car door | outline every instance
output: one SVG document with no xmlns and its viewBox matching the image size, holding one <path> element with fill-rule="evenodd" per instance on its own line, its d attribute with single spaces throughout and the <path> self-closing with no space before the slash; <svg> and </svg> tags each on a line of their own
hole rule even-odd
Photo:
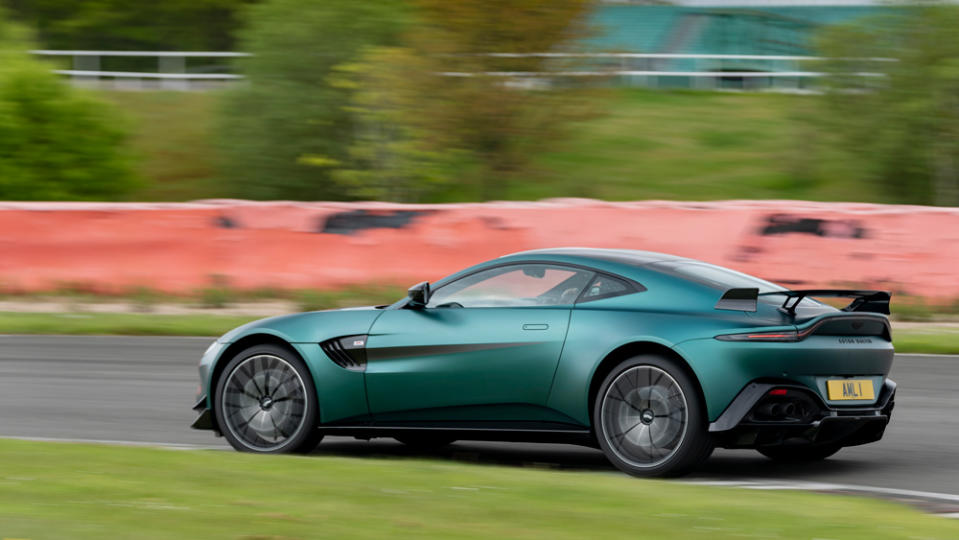
<svg viewBox="0 0 959 540">
<path fill-rule="evenodd" d="M 512 264 L 487 269 L 465 276 L 435 289 L 426 307 L 389 310 L 376 320 L 368 336 L 366 381 L 370 410 L 376 421 L 430 421 L 541 420 L 546 414 L 545 404 L 567 332 L 572 305 L 592 276 L 590 271 L 553 264 Z"/>
</svg>

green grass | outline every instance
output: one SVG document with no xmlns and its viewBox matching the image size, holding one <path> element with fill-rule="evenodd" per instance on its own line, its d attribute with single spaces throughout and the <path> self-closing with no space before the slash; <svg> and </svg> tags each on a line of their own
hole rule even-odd
<svg viewBox="0 0 959 540">
<path fill-rule="evenodd" d="M 253 317 L 214 315 L 166 315 L 142 313 L 41 313 L 0 312 L 0 334 L 59 334 L 82 335 L 143 335 L 218 336 L 235 327 L 259 318 Z"/>
<path fill-rule="evenodd" d="M 81 335 L 158 335 L 181 336 L 218 336 L 235 327 L 259 318 L 246 316 L 233 316 L 213 314 L 167 315 L 144 313 L 40 313 L 0 312 L 0 334 L 58 334 Z M 959 354 L 959 327 L 929 325 L 929 326 L 894 330 L 894 343 L 898 353 Z"/>
<path fill-rule="evenodd" d="M 613 200 L 663 199 L 688 200 L 787 198 L 818 200 L 882 201 L 883 195 L 860 179 L 865 176 L 854 160 L 831 149 L 827 134 L 818 132 L 798 119 L 808 115 L 815 96 L 620 89 L 589 92 L 589 104 L 602 114 L 592 120 L 577 123 L 570 129 L 571 137 L 557 142 L 533 160 L 531 173 L 508 186 L 504 198 L 521 200 L 557 197 L 589 197 Z M 135 121 L 134 148 L 140 154 L 139 172 L 147 184 L 130 198 L 137 200 L 181 200 L 229 196 L 227 183 L 216 183 L 215 116 L 220 93 L 156 92 L 103 92 Z M 476 187 L 461 182 L 439 196 L 444 201 L 472 200 Z"/>
<path fill-rule="evenodd" d="M 893 339 L 897 352 L 908 353 L 951 354 L 959 354 L 959 327 L 936 326 L 932 324 L 924 327 L 894 330 Z"/>
<path fill-rule="evenodd" d="M 260 456 L 218 451 L 185 451 L 0 440 L 0 537 L 32 538 L 202 538 L 206 539 L 325 538 L 669 538 L 959 538 L 959 522 L 922 514 L 910 508 L 876 500 L 809 493 L 752 491 L 641 480 L 608 473 L 546 471 L 415 460 L 385 460 L 320 457 Z"/>
<path fill-rule="evenodd" d="M 736 93 L 661 91 L 627 89 L 610 92 L 605 105 L 606 115 L 574 126 L 573 137 L 552 151 L 537 157 L 534 163 L 541 174 L 534 181 L 513 186 L 509 198 L 528 199 L 562 196 L 579 196 L 616 200 L 660 199 L 689 200 L 788 198 L 793 199 L 879 201 L 882 195 L 864 184 L 854 162 L 823 143 L 828 134 L 816 133 L 810 124 L 799 120 L 814 104 L 815 96 Z"/>
</svg>

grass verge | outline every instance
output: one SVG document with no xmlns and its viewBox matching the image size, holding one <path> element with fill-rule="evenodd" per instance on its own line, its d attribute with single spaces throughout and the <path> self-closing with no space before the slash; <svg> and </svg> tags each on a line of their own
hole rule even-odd
<svg viewBox="0 0 959 540">
<path fill-rule="evenodd" d="M 38 313 L 0 312 L 0 334 L 59 334 L 82 335 L 159 335 L 182 336 L 218 336 L 235 327 L 257 319 L 257 317 L 214 315 L 172 315 L 128 313 Z"/>
<path fill-rule="evenodd" d="M 158 335 L 181 336 L 218 336 L 235 327 L 254 320 L 258 317 L 203 314 L 193 315 L 170 315 L 131 313 L 36 313 L 0 312 L 0 334 L 60 334 L 83 335 Z M 938 326 L 932 325 L 894 330 L 894 342 L 898 353 L 959 354 L 959 326 Z"/>
<path fill-rule="evenodd" d="M 949 354 L 959 354 L 959 327 L 952 326 L 950 327 L 929 325 L 925 326 L 906 329 L 894 330 L 893 339 L 897 352 L 908 353 Z"/>
<path fill-rule="evenodd" d="M 533 538 L 607 538 L 639 535 L 646 538 L 959 538 L 959 522 L 922 514 L 909 508 L 875 500 L 808 493 L 751 491 L 641 480 L 605 473 L 545 471 L 414 460 L 373 460 L 321 457 L 259 456 L 217 451 L 188 451 L 0 440 L 0 484 L 0 537 L 41 538 Z"/>
</svg>

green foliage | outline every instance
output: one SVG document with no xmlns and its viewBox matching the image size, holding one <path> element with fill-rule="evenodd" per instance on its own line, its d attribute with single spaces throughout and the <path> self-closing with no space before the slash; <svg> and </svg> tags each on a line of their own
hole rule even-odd
<svg viewBox="0 0 959 540">
<path fill-rule="evenodd" d="M 338 66 L 340 84 L 356 86 L 349 109 L 354 118 L 353 144 L 349 148 L 348 167 L 333 171 L 332 178 L 349 198 L 406 202 L 422 202 L 431 200 L 437 193 L 450 186 L 458 171 L 471 165 L 468 153 L 451 149 L 443 151 L 426 144 L 429 135 L 423 123 L 416 90 L 406 83 L 409 68 L 418 62 L 406 48 L 370 48 L 359 62 Z"/>
<path fill-rule="evenodd" d="M 269 0 L 252 8 L 249 13 L 250 27 L 240 34 L 241 48 L 256 54 L 241 65 L 250 83 L 231 92 L 223 109 L 221 126 L 223 154 L 222 175 L 236 195 L 258 199 L 334 199 L 346 197 L 355 191 L 332 180 L 333 172 L 351 159 L 349 149 L 355 137 L 354 115 L 349 109 L 356 87 L 343 77 L 341 66 L 355 62 L 366 47 L 393 44 L 404 27 L 405 4 L 394 0 L 328 0 L 304 3 L 297 0 Z"/>
<path fill-rule="evenodd" d="M 865 182 L 866 160 L 844 152 L 819 125 L 804 120 L 817 112 L 820 96 L 747 93 L 657 91 L 640 89 L 594 90 L 577 98 L 599 112 L 567 126 L 568 136 L 532 152 L 527 170 L 506 186 L 504 200 L 532 200 L 554 197 L 591 197 L 612 200 L 667 199 L 678 200 L 702 200 L 780 198 L 831 201 L 898 202 L 892 195 Z M 129 197 L 139 200 L 175 201 L 240 196 L 227 184 L 211 180 L 216 163 L 210 140 L 215 138 L 216 94 L 200 92 L 114 92 L 106 95 L 126 114 L 137 120 L 133 143 L 140 156 L 136 171 L 150 182 Z M 407 192 L 392 191 L 383 197 L 420 202 L 477 201 L 476 164 L 470 157 L 436 152 L 449 161 L 427 162 L 439 179 Z M 368 166 L 358 166 L 335 174 L 371 175 L 362 190 L 377 186 Z M 358 133 L 364 133 L 367 114 L 395 114 L 390 109 L 355 112 Z M 337 184 L 356 198 L 372 198 L 345 184 L 337 177 Z M 353 140 L 349 152 L 370 143 L 363 136 Z M 398 148 L 428 148 L 408 141 L 397 141 Z M 716 144 L 721 137 L 733 142 Z"/>
<path fill-rule="evenodd" d="M 826 92 L 818 119 L 826 130 L 837 133 L 847 150 L 870 164 L 871 177 L 899 201 L 924 204 L 959 206 L 959 40 L 954 39 L 959 31 L 959 7 L 951 5 L 920 5 L 898 9 L 896 13 L 830 29 L 821 38 L 821 49 L 832 59 L 823 66 L 832 76 L 826 78 Z M 879 77 L 862 77 L 859 73 L 880 73 Z M 869 60 L 885 57 L 893 61 Z"/>
<path fill-rule="evenodd" d="M 923 298 L 899 296 L 896 301 L 891 303 L 891 316 L 894 320 L 917 322 L 926 322 L 936 319 L 938 314 L 926 302 Z"/>
<path fill-rule="evenodd" d="M 2 0 L 16 17 L 36 31 L 45 48 L 74 50 L 79 49 L 110 50 L 148 50 L 213 51 L 234 50 L 233 34 L 239 24 L 239 11 L 246 5 L 257 0 L 172 0 L 150 1 L 110 0 L 84 1 L 44 0 Z"/>
<path fill-rule="evenodd" d="M 132 288 L 128 293 L 129 297 L 133 304 L 135 311 L 144 313 L 151 312 L 164 296 L 161 292 L 149 286 L 138 286 Z"/>
<path fill-rule="evenodd" d="M 134 128 L 131 135 L 130 145 L 137 158 L 134 164 L 137 176 L 147 180 L 127 197 L 132 200 L 161 201 L 180 201 L 207 198 L 219 198 L 230 195 L 220 191 L 221 185 L 216 181 L 215 150 L 215 111 L 219 96 L 217 92 L 121 91 L 108 91 L 97 94 L 129 118 Z"/>
<path fill-rule="evenodd" d="M 220 275 L 213 275 L 211 278 L 211 285 L 198 291 L 198 295 L 201 305 L 206 308 L 217 309 L 226 307 L 235 300 L 236 296 L 235 291 L 230 288 L 228 279 L 224 276 Z"/>
<path fill-rule="evenodd" d="M 486 53 L 538 53 L 559 50 L 582 34 L 582 22 L 593 3 L 586 0 L 499 0 L 493 3 L 483 0 L 415 0 L 421 22 L 408 37 L 408 45 L 416 62 L 407 63 L 405 76 L 397 82 L 399 91 L 416 98 L 407 107 L 417 115 L 416 129 L 424 135 L 422 141 L 434 151 L 467 155 L 478 164 L 473 178 L 460 178 L 477 186 L 472 198 L 484 200 L 504 197 L 510 183 L 528 171 L 529 156 L 562 136 L 562 129 L 581 109 L 576 108 L 576 93 L 540 90 L 536 81 L 484 75 L 493 72 L 547 72 L 555 60 L 539 56 L 493 56 Z"/>
<path fill-rule="evenodd" d="M 541 57 L 507 58 L 476 53 L 551 51 L 580 35 L 579 24 L 590 4 L 587 0 L 501 0 L 494 7 L 481 0 L 442 1 L 416 0 L 409 11 L 405 3 L 385 0 L 362 2 L 335 1 L 304 5 L 294 0 L 270 0 L 250 10 L 252 26 L 242 36 L 242 47 L 257 55 L 245 63 L 250 85 L 234 92 L 224 110 L 224 176 L 239 196 L 255 198 L 331 199 L 350 198 L 426 201 L 444 198 L 448 191 L 468 189 L 472 200 L 504 197 L 508 183 L 526 171 L 530 156 L 546 142 L 555 140 L 574 110 L 568 106 L 576 94 L 517 87 L 515 81 L 482 75 L 490 71 L 544 71 L 553 60 Z M 476 76 L 452 77 L 440 74 L 462 71 Z"/>
<path fill-rule="evenodd" d="M 959 313 L 959 297 L 948 302 L 930 301 L 921 297 L 894 294 L 895 301 L 891 303 L 891 317 L 896 320 L 914 322 L 945 321 L 954 320 Z"/>
<path fill-rule="evenodd" d="M 110 107 L 86 94 L 71 88 L 49 71 L 49 66 L 29 57 L 26 51 L 31 44 L 20 27 L 3 22 L 0 11 L 0 199 L 29 200 L 79 200 L 114 199 L 131 190 L 135 185 L 125 148 L 127 134 L 122 121 Z"/>
<path fill-rule="evenodd" d="M 310 311 L 316 311 L 324 309 L 328 306 L 328 297 L 320 291 L 310 289 L 301 291 L 297 294 L 297 300 L 298 310 L 303 312 Z"/>
<path fill-rule="evenodd" d="M 370 285 L 356 285 L 341 289 L 327 290 L 310 289 L 298 291 L 295 297 L 300 311 L 310 311 L 372 305 L 388 305 L 404 297 L 406 292 L 403 288 L 394 286 L 369 284 Z"/>
</svg>

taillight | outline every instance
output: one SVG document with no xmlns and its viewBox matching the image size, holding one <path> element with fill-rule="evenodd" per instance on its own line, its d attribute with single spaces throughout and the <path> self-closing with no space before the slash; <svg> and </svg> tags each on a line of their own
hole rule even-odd
<svg viewBox="0 0 959 540">
<path fill-rule="evenodd" d="M 792 342 L 799 341 L 800 337 L 799 333 L 794 330 L 788 330 L 786 331 L 762 332 L 756 332 L 719 335 L 715 338 L 724 341 L 747 341 L 770 342 Z"/>
</svg>

